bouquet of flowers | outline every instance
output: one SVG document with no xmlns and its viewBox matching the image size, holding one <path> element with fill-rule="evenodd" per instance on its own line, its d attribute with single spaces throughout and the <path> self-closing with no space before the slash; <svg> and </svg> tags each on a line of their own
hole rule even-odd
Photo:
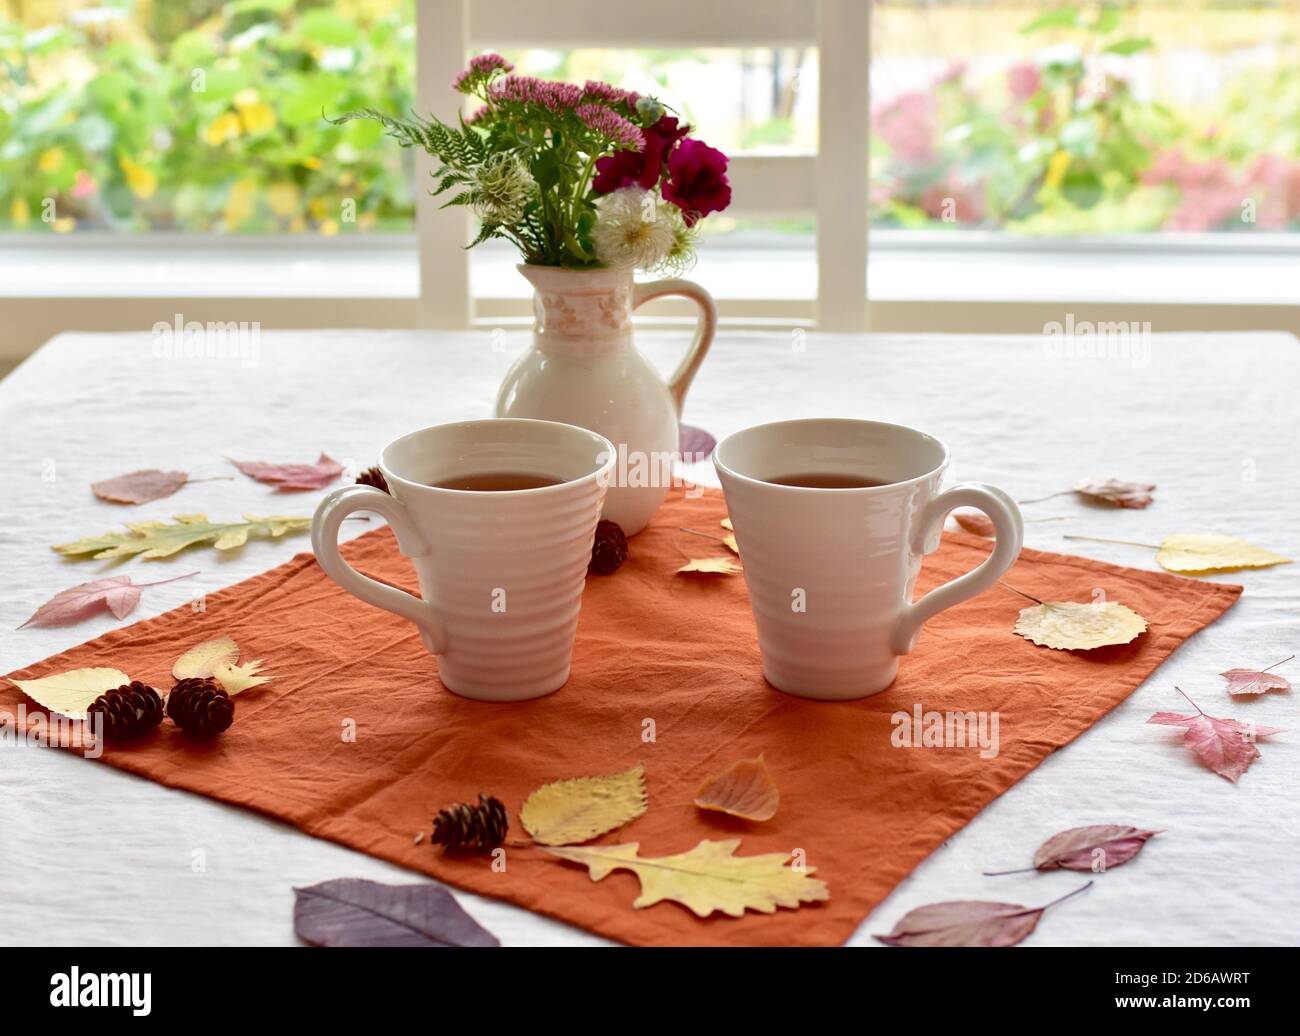
<svg viewBox="0 0 1300 1036">
<path fill-rule="evenodd" d="M 482 224 L 471 247 L 494 237 L 512 240 L 529 264 L 579 268 L 604 266 L 681 274 L 693 264 L 698 221 L 730 204 L 726 155 L 701 141 L 657 100 L 593 80 L 581 86 L 513 74 L 513 65 L 498 54 L 484 54 L 474 58 L 452 83 L 452 89 L 481 101 L 481 107 L 452 127 L 435 118 L 400 120 L 371 109 L 350 113 L 334 121 L 362 118 L 378 120 L 403 147 L 422 147 L 442 163 L 433 173 L 435 195 L 451 194 L 445 205 L 470 207 Z"/>
</svg>

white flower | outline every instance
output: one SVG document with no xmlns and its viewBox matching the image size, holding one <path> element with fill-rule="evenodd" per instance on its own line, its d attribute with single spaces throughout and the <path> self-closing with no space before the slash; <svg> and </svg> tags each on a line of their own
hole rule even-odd
<svg viewBox="0 0 1300 1036">
<path fill-rule="evenodd" d="M 673 205 L 666 203 L 659 207 L 672 226 L 674 237 L 673 243 L 656 272 L 668 273 L 674 276 L 679 276 L 689 272 L 696 262 L 696 245 L 699 235 L 698 225 L 692 228 L 686 224 L 680 209 Z"/>
<path fill-rule="evenodd" d="M 483 221 L 499 225 L 510 225 L 521 219 L 526 207 L 536 190 L 536 182 L 528 168 L 518 156 L 510 152 L 495 154 L 473 174 L 478 197 L 473 206 L 475 212 Z"/>
<path fill-rule="evenodd" d="M 598 217 L 592 233 L 597 256 L 606 265 L 616 268 L 637 268 L 648 272 L 659 266 L 674 248 L 677 236 L 671 215 L 665 211 L 668 207 L 658 204 L 654 195 L 638 186 L 628 186 L 604 196 L 597 201 Z"/>
</svg>

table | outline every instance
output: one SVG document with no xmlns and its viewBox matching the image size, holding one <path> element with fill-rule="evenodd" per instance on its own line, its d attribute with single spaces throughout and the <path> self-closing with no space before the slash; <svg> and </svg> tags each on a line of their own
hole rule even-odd
<svg viewBox="0 0 1300 1036">
<path fill-rule="evenodd" d="M 999 483 L 1021 499 L 1045 496 L 1093 474 L 1154 481 L 1158 500 L 1147 512 L 1098 509 L 1066 496 L 1025 507 L 1026 517 L 1066 517 L 1025 526 L 1028 545 L 1154 568 L 1152 553 L 1124 545 L 1062 541 L 1063 531 L 1148 541 L 1179 531 L 1225 531 L 1298 558 L 1300 347 L 1285 334 L 1153 335 L 1144 349 L 1106 360 L 1065 354 L 1051 337 L 833 336 L 796 331 L 722 334 L 691 392 L 685 419 L 721 435 L 758 421 L 816 415 L 860 416 L 915 424 L 949 441 L 957 476 Z M 0 673 L 9 671 L 120 625 L 107 614 L 68 628 L 12 631 L 54 592 L 97 575 L 99 565 L 61 560 L 48 545 L 104 531 L 123 521 L 205 510 L 215 517 L 251 512 L 310 513 L 320 493 L 279 498 L 247 478 L 191 484 L 173 498 L 127 510 L 95 500 L 89 482 L 144 467 L 181 468 L 196 477 L 234 473 L 225 459 L 311 460 L 323 449 L 355 470 L 370 465 L 389 438 L 423 424 L 486 416 L 506 366 L 527 341 L 522 333 L 356 332 L 263 332 L 254 360 L 163 357 L 149 333 L 59 335 L 0 384 L 0 630 Z M 1300 725 L 1294 693 L 1233 704 L 1216 673 L 1235 666 L 1264 667 L 1300 650 L 1300 564 L 1215 578 L 1244 582 L 1247 593 L 1225 618 L 1193 638 L 1124 704 L 994 803 L 915 871 L 861 927 L 852 942 L 868 944 L 912 906 L 967 897 L 1042 903 L 1080 884 L 1080 875 L 1062 872 L 986 879 L 980 872 L 1024 866 L 1040 840 L 1063 828 L 1090 823 L 1129 823 L 1165 831 L 1140 857 L 1050 915 L 1029 941 L 1035 945 L 1292 944 L 1300 940 L 1300 806 Z M 423 878 L 257 816 L 57 752 L 4 744 L 0 754 L 0 943 L 292 944 L 292 888 L 345 875 L 398 883 Z M 1182 710 L 1175 682 L 1209 711 L 1292 730 L 1261 745 L 1262 757 L 1236 787 L 1197 765 L 1169 730 L 1144 723 L 1155 710 Z M 219 556 L 210 550 L 128 567 L 142 581 L 200 569 L 197 577 L 147 591 L 133 619 L 146 618 L 272 566 L 309 547 L 299 535 Z M 507 944 L 598 944 L 595 936 L 503 904 L 456 892 L 468 910 Z M 672 368 L 684 336 L 642 334 L 641 345 L 664 368 Z M 1300 682 L 1300 661 L 1279 671 Z"/>
</svg>

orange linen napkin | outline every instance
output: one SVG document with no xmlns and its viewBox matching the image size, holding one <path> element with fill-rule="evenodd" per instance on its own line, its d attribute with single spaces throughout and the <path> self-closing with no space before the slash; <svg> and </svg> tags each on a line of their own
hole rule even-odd
<svg viewBox="0 0 1300 1036">
<path fill-rule="evenodd" d="M 1088 601 L 1097 587 L 1146 616 L 1151 628 L 1131 645 L 1078 654 L 1035 646 L 1011 632 L 1024 599 L 996 588 L 933 619 L 891 689 L 858 703 L 817 703 L 786 696 L 764 683 L 743 576 L 675 575 L 686 557 L 726 552 L 679 528 L 716 531 L 725 506 L 716 490 L 688 500 L 679 489 L 631 546 L 631 557 L 615 575 L 588 579 L 570 681 L 557 693 L 530 703 L 493 705 L 464 700 L 443 689 L 412 625 L 349 597 L 306 554 L 209 597 L 204 614 L 184 608 L 117 630 L 11 675 L 26 679 L 84 666 L 113 666 L 166 690 L 171 666 L 184 649 L 210 637 L 231 634 L 248 658 L 264 659 L 275 681 L 238 697 L 234 726 L 211 742 L 193 742 L 169 721 L 140 745 L 107 746 L 101 760 L 153 780 L 263 812 L 324 838 L 631 944 L 839 944 L 904 876 L 995 798 L 1129 695 L 1181 642 L 1231 607 L 1242 588 L 1026 549 L 1006 581 L 1043 599 Z M 742 838 L 741 854 L 802 851 L 831 892 L 829 902 L 734 919 L 718 914 L 703 920 L 673 902 L 633 910 L 638 880 L 623 870 L 593 884 L 585 870 L 531 847 L 508 847 L 504 873 L 484 858 L 450 858 L 428 842 L 412 844 L 437 809 L 488 792 L 511 810 L 511 839 L 523 839 L 517 811 L 530 791 L 557 778 L 618 772 L 640 761 L 645 767 L 650 810 L 598 843 L 640 842 L 643 857 L 682 853 L 702 839 Z M 769 823 L 748 823 L 692 806 L 699 785 L 735 760 L 762 752 L 780 789 L 780 810 Z M 891 745 L 893 713 L 997 710 L 1000 752 L 984 759 L 979 748 L 904 748 Z M 413 573 L 385 528 L 348 543 L 345 553 L 356 567 L 401 586 L 413 583 Z M 918 594 L 975 566 L 990 542 L 951 532 L 923 566 Z M 27 699 L 9 684 L 0 690 L 0 709 Z M 1026 851 L 1051 831 L 1027 832 Z"/>
</svg>

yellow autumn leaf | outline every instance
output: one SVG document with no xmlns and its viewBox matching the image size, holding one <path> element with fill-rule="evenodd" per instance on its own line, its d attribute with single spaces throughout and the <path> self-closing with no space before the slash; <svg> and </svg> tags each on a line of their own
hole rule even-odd
<svg viewBox="0 0 1300 1036">
<path fill-rule="evenodd" d="M 12 223 L 17 227 L 23 227 L 29 222 L 30 216 L 30 210 L 27 201 L 21 197 L 16 197 L 11 203 L 10 216 Z"/>
<path fill-rule="evenodd" d="M 277 121 L 274 111 L 269 105 L 260 102 L 240 109 L 239 114 L 245 133 L 252 135 L 266 131 L 274 127 Z"/>
<path fill-rule="evenodd" d="M 84 719 L 87 707 L 103 693 L 131 682 L 125 673 L 113 668 L 83 668 L 32 680 L 9 680 L 25 694 L 46 709 L 74 719 Z"/>
<path fill-rule="evenodd" d="M 785 852 L 738 857 L 734 855 L 741 839 L 721 840 L 704 840 L 687 852 L 664 857 L 640 858 L 638 842 L 611 846 L 549 848 L 545 850 L 560 858 L 587 866 L 592 881 L 599 881 L 618 868 L 634 871 L 640 881 L 641 893 L 632 905 L 638 910 L 668 900 L 680 903 L 703 919 L 716 911 L 737 918 L 747 909 L 770 914 L 779 907 L 798 908 L 802 903 L 829 900 L 829 891 L 824 881 L 810 877 L 816 869 L 805 866 L 799 869 L 785 866 L 790 857 Z"/>
<path fill-rule="evenodd" d="M 734 526 L 729 516 L 722 518 L 720 522 L 721 527 L 730 531 L 734 531 Z"/>
<path fill-rule="evenodd" d="M 243 515 L 243 522 L 211 523 L 205 513 L 175 515 L 175 523 L 156 521 L 127 523 L 127 532 L 116 531 L 54 546 L 55 551 L 66 556 L 81 557 L 90 556 L 96 559 L 133 556 L 151 559 L 168 557 L 188 547 L 203 543 L 210 543 L 220 551 L 244 545 L 251 533 L 273 538 L 310 529 L 311 517 Z"/>
<path fill-rule="evenodd" d="M 259 659 L 239 665 L 229 662 L 223 662 L 215 666 L 211 675 L 228 695 L 233 697 L 247 690 L 270 682 L 274 677 L 267 675 L 259 675 L 263 661 Z"/>
<path fill-rule="evenodd" d="M 737 564 L 733 558 L 726 556 L 703 558 L 692 558 L 676 571 L 680 573 L 733 574 L 742 571 L 741 566 Z"/>
<path fill-rule="evenodd" d="M 1180 573 L 1204 573 L 1266 567 L 1287 563 L 1293 560 L 1256 546 L 1241 538 L 1214 534 L 1176 534 L 1164 538 L 1156 555 L 1157 562 L 1167 570 Z"/>
<path fill-rule="evenodd" d="M 769 820 L 776 814 L 779 804 L 779 791 L 766 765 L 764 757 L 761 753 L 757 758 L 738 760 L 720 774 L 707 781 L 696 793 L 693 804 L 704 810 L 721 812 L 744 819 L 759 821 Z"/>
<path fill-rule="evenodd" d="M 568 845 L 580 843 L 621 826 L 645 813 L 647 807 L 643 766 L 638 764 L 629 770 L 611 775 L 560 780 L 543 786 L 530 794 L 520 810 L 520 821 L 534 841 L 546 845 Z"/>
<path fill-rule="evenodd" d="M 239 649 L 235 641 L 229 636 L 221 636 L 201 643 L 189 649 L 175 663 L 172 670 L 173 677 L 179 680 L 188 678 L 213 676 L 217 667 L 236 663 L 239 657 Z"/>
<path fill-rule="evenodd" d="M 1104 646 L 1129 643 L 1147 629 L 1146 620 L 1127 606 L 1113 602 L 1095 603 L 1045 602 L 1022 609 L 1014 631 L 1035 644 L 1060 650 L 1089 650 Z"/>
<path fill-rule="evenodd" d="M 1053 189 L 1059 189 L 1064 179 L 1065 174 L 1070 164 L 1071 156 L 1068 151 L 1062 149 L 1055 152 L 1049 161 L 1044 178 L 1044 186 Z"/>
</svg>

